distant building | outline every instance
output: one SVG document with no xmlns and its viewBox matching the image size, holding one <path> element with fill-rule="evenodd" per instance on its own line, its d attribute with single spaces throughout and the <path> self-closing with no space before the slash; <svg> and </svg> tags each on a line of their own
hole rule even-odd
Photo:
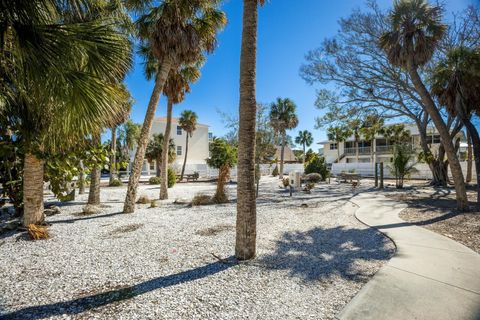
<svg viewBox="0 0 480 320">
<path fill-rule="evenodd" d="M 196 129 L 193 133 L 192 137 L 189 137 L 187 164 L 206 164 L 206 160 L 209 156 L 209 143 L 213 137 L 208 125 L 197 123 Z M 186 132 L 180 127 L 178 118 L 172 118 L 170 138 L 173 139 L 176 147 L 176 158 L 173 164 L 173 166 L 178 168 L 182 166 L 184 161 L 186 144 Z M 154 118 L 150 134 L 150 140 L 154 134 L 165 133 L 166 125 L 166 117 L 160 117 L 155 119 Z M 156 161 L 149 163 L 145 158 L 142 170 L 142 174 L 150 175 L 156 173 Z M 133 162 L 136 150 L 136 147 L 130 156 L 131 162 Z"/>
<path fill-rule="evenodd" d="M 389 144 L 385 138 L 380 134 L 375 137 L 374 142 L 365 140 L 364 137 L 360 137 L 358 144 L 358 162 L 357 159 L 357 150 L 355 146 L 355 140 L 353 136 L 349 137 L 345 142 L 325 141 L 319 142 L 318 144 L 323 145 L 323 154 L 327 164 L 338 163 L 372 163 L 372 153 L 373 155 L 373 162 L 377 163 L 382 162 L 391 162 L 393 155 L 393 145 Z M 405 124 L 405 129 L 410 131 L 411 137 L 411 145 L 417 154 L 421 152 L 420 141 L 420 135 L 417 126 L 412 124 Z M 433 153 L 437 152 L 440 145 L 440 136 L 436 128 L 430 127 L 427 132 L 427 139 Z"/>
<path fill-rule="evenodd" d="M 295 155 L 292 150 L 289 146 L 285 146 L 284 151 L 284 163 L 294 163 L 298 162 L 298 161 Z M 281 158 L 281 146 L 276 146 L 276 152 L 274 158 L 276 158 L 279 162 Z"/>
</svg>

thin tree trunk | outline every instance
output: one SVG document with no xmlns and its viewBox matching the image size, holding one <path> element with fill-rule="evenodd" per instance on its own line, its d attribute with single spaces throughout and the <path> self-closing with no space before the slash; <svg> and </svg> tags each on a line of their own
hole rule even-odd
<svg viewBox="0 0 480 320">
<path fill-rule="evenodd" d="M 23 215 L 23 226 L 26 227 L 31 224 L 42 224 L 44 221 L 43 189 L 44 167 L 44 161 L 38 158 L 31 153 L 26 153 L 24 160 L 23 185 L 24 212 Z"/>
<path fill-rule="evenodd" d="M 303 161 L 302 163 L 304 168 L 305 166 L 306 151 L 306 149 L 305 151 L 306 147 L 304 143 L 303 146 Z"/>
<path fill-rule="evenodd" d="M 239 115 L 239 131 L 237 191 L 236 245 L 235 246 L 235 257 L 240 260 L 245 260 L 254 258 L 256 254 L 256 207 L 255 184 L 255 145 L 256 141 L 255 137 L 256 127 L 256 60 L 258 9 L 258 0 L 244 0 L 242 41 L 240 67 L 240 92 Z"/>
<path fill-rule="evenodd" d="M 218 178 L 216 192 L 213 198 L 215 203 L 224 203 L 228 202 L 228 198 L 225 192 L 225 185 L 227 180 L 229 176 L 230 168 L 226 166 L 219 169 L 219 176 Z"/>
<path fill-rule="evenodd" d="M 338 141 L 336 142 L 337 146 L 337 161 L 335 162 L 340 163 L 340 142 Z"/>
<path fill-rule="evenodd" d="M 162 166 L 160 174 L 161 174 L 160 196 L 160 200 L 168 199 L 168 163 L 169 165 L 168 156 L 168 152 L 171 128 L 172 116 L 173 102 L 169 97 L 167 104 L 167 119 L 162 151 Z"/>
<path fill-rule="evenodd" d="M 161 174 L 161 157 L 160 157 L 155 160 L 156 162 L 156 177 L 160 177 L 161 176 L 160 172 Z"/>
<path fill-rule="evenodd" d="M 181 173 L 180 180 L 181 181 L 183 181 L 183 178 L 185 170 L 187 160 L 188 150 L 189 134 L 187 131 L 186 136 L 186 142 L 185 153 L 184 160 Z"/>
<path fill-rule="evenodd" d="M 358 139 L 355 140 L 356 150 L 356 161 L 358 164 L 359 160 L 359 148 Z"/>
<path fill-rule="evenodd" d="M 116 126 L 111 127 L 111 148 L 110 167 L 110 171 L 109 184 L 111 185 L 116 178 L 117 178 L 116 169 Z"/>
<path fill-rule="evenodd" d="M 100 188 L 101 168 L 97 166 L 93 168 L 92 167 L 90 186 L 88 199 L 87 203 L 91 205 L 100 205 Z M 96 148 L 100 142 L 100 133 L 96 133 L 92 135 L 92 141 Z"/>
<path fill-rule="evenodd" d="M 279 177 L 281 179 L 283 179 L 284 160 L 285 140 L 286 141 L 285 133 L 282 134 L 281 152 L 280 166 Z"/>
<path fill-rule="evenodd" d="M 472 139 L 470 135 L 468 129 L 467 131 L 467 169 L 466 182 L 469 183 L 471 182 L 472 178 L 472 159 L 473 161 L 472 152 Z"/>
<path fill-rule="evenodd" d="M 123 210 L 124 213 L 133 213 L 135 208 L 136 194 L 145 155 L 146 148 L 148 144 L 150 132 L 156 109 L 166 80 L 169 72 L 173 64 L 168 60 L 164 60 L 161 64 L 161 68 L 156 77 L 155 84 L 148 106 L 145 118 L 140 135 L 134 160 L 131 174 L 130 174 L 126 197 Z"/>
<path fill-rule="evenodd" d="M 432 159 L 430 160 L 427 159 L 427 163 L 432 173 L 432 180 L 430 184 L 434 186 L 441 186 L 446 187 L 448 178 L 443 169 L 443 160 Z M 421 124 L 417 122 L 417 126 L 419 131 L 420 139 L 420 145 L 424 154 L 433 156 L 430 147 L 428 146 L 427 137 L 426 127 Z"/>
<path fill-rule="evenodd" d="M 408 63 L 408 69 L 413 85 L 423 101 L 424 107 L 429 114 L 439 133 L 447 155 L 453 178 L 456 192 L 457 208 L 462 211 L 468 209 L 468 202 L 463 174 L 458 158 L 455 152 L 453 143 L 450 136 L 448 129 L 435 105 L 435 104 L 429 93 L 425 87 L 413 63 L 412 58 Z"/>
<path fill-rule="evenodd" d="M 79 181 L 78 182 L 79 194 L 84 194 L 85 192 L 85 170 L 83 162 L 83 160 L 80 160 L 79 165 L 80 168 L 78 177 Z"/>
<path fill-rule="evenodd" d="M 472 123 L 468 118 L 464 118 L 462 122 L 463 122 L 469 133 L 472 141 L 473 147 L 473 151 L 477 180 L 477 203 L 479 203 L 480 205 L 480 136 L 478 131 Z"/>
</svg>

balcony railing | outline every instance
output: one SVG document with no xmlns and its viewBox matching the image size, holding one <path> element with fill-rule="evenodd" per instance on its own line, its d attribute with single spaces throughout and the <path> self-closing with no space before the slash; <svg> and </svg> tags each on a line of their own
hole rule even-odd
<svg viewBox="0 0 480 320">
<path fill-rule="evenodd" d="M 363 155 L 370 154 L 371 152 L 371 147 L 359 147 L 358 150 L 359 155 Z M 356 148 L 345 148 L 345 154 L 348 155 L 356 155 Z"/>
<path fill-rule="evenodd" d="M 379 153 L 393 153 L 393 145 L 387 145 L 383 146 L 376 146 L 376 152 Z"/>
</svg>

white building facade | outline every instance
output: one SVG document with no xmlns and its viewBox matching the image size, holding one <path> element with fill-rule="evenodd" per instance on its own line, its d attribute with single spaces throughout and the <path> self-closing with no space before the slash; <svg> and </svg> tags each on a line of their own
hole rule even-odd
<svg viewBox="0 0 480 320">
<path fill-rule="evenodd" d="M 196 128 L 191 137 L 189 137 L 188 146 L 187 165 L 202 165 L 206 164 L 206 160 L 209 156 L 209 143 L 212 138 L 212 134 L 209 131 L 209 126 L 204 124 L 197 123 Z M 174 142 L 176 150 L 176 158 L 173 164 L 171 165 L 176 171 L 180 171 L 184 160 L 186 148 L 186 139 L 187 133 L 180 126 L 178 118 L 172 118 L 170 137 Z M 150 140 L 154 134 L 165 133 L 166 125 L 166 117 L 160 117 L 155 119 L 154 119 L 150 133 Z M 155 161 L 150 163 L 145 158 L 141 174 L 148 175 L 154 175 L 156 171 L 156 165 Z M 133 162 L 136 149 L 130 155 L 131 162 Z"/>
</svg>

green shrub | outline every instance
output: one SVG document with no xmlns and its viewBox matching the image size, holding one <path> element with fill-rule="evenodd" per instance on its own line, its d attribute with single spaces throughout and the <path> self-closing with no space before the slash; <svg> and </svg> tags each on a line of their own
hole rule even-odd
<svg viewBox="0 0 480 320">
<path fill-rule="evenodd" d="M 109 183 L 109 186 L 114 187 L 122 186 L 123 184 L 121 180 L 119 179 L 113 179 L 112 182 Z"/>
<path fill-rule="evenodd" d="M 311 191 L 315 186 L 316 185 L 312 182 L 308 182 L 305 186 L 303 190 L 307 193 L 311 193 Z"/>
<path fill-rule="evenodd" d="M 159 185 L 161 183 L 161 179 L 162 178 L 158 177 L 154 176 L 156 177 L 151 177 L 149 180 L 149 184 L 154 185 Z"/>
<path fill-rule="evenodd" d="M 324 157 L 320 157 L 316 155 L 315 156 L 306 166 L 305 169 L 305 174 L 317 173 L 321 175 L 321 180 L 324 181 L 328 177 L 329 173 L 328 169 L 327 169 Z"/>
<path fill-rule="evenodd" d="M 272 172 L 272 176 L 275 177 L 279 175 L 278 166 L 276 165 Z"/>
<path fill-rule="evenodd" d="M 319 173 L 313 172 L 314 173 L 310 173 L 306 175 L 305 174 L 304 180 L 308 183 L 317 183 L 321 181 L 322 181 L 322 177 Z"/>
<path fill-rule="evenodd" d="M 176 181 L 176 174 L 174 170 L 170 168 L 168 168 L 168 179 L 167 184 L 168 188 L 172 188 L 175 185 Z"/>
</svg>

